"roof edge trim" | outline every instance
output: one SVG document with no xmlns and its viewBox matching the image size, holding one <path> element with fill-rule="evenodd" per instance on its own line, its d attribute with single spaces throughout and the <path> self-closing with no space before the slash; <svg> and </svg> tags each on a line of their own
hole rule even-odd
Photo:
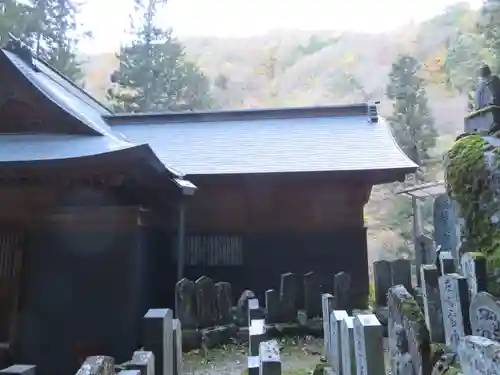
<svg viewBox="0 0 500 375">
<path fill-rule="evenodd" d="M 388 135 L 391 139 L 394 145 L 400 153 L 406 157 L 415 167 L 415 172 L 420 166 L 408 157 L 397 142 L 395 138 L 388 120 L 386 118 L 382 117 L 379 116 L 379 121 L 385 128 L 388 133 Z"/>
<path fill-rule="evenodd" d="M 310 175 L 333 174 L 341 176 L 350 175 L 363 175 L 367 173 L 394 173 L 407 174 L 414 173 L 418 167 L 395 167 L 393 168 L 361 169 L 345 170 L 323 170 L 319 171 L 315 170 L 307 171 L 298 171 L 254 172 L 247 172 L 241 173 L 237 172 L 233 173 L 189 173 L 183 176 L 187 179 L 201 177 L 225 177 L 248 176 L 290 176 Z"/>
<path fill-rule="evenodd" d="M 183 178 L 184 174 L 174 168 L 163 163 L 158 157 L 149 144 L 144 143 L 140 144 L 134 144 L 134 148 L 139 150 L 142 154 L 144 159 L 148 161 L 151 166 L 160 174 L 166 171 L 170 177 L 175 178 Z"/>
<path fill-rule="evenodd" d="M 153 113 L 135 114 L 116 114 L 103 116 L 107 123 L 112 126 L 148 123 L 178 122 L 227 121 L 252 120 L 275 119 L 303 118 L 364 116 L 369 117 L 373 105 L 370 103 L 360 103 L 356 104 L 323 106 L 303 107 L 274 108 L 258 109 L 247 109 L 216 111 L 182 112 Z"/>
</svg>

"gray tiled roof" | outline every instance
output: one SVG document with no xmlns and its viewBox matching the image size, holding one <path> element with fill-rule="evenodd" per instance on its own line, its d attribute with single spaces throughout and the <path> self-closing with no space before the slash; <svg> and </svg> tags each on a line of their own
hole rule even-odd
<svg viewBox="0 0 500 375">
<path fill-rule="evenodd" d="M 135 146 L 127 142 L 117 140 L 112 138 L 100 136 L 31 134 L 0 134 L 0 162 L 26 162 L 56 160 L 85 157 L 127 149 Z"/>
<path fill-rule="evenodd" d="M 170 164 L 187 175 L 268 173 L 322 171 L 398 170 L 408 173 L 417 167 L 397 146 L 384 119 L 380 118 L 378 123 L 370 123 L 367 116 L 350 116 L 348 117 L 328 117 L 281 119 L 261 119 L 240 121 L 184 122 L 156 123 L 126 124 L 112 126 L 132 142 L 148 143 L 162 162 Z"/>
<path fill-rule="evenodd" d="M 6 50 L 1 51 L 11 62 L 29 81 L 33 85 L 47 97 L 63 110 L 67 112 L 84 124 L 99 134 L 112 137 L 120 138 L 121 135 L 112 131 L 107 123 L 101 117 L 112 113 L 104 107 L 100 105 L 84 92 L 73 85 L 62 76 L 55 72 L 45 64 L 35 59 L 33 61 L 35 69 L 27 64 L 16 54 Z"/>
</svg>

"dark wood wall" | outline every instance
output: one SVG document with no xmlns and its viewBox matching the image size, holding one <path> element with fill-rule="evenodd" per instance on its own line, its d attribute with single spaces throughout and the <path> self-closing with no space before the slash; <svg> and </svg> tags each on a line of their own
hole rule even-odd
<svg viewBox="0 0 500 375">
<path fill-rule="evenodd" d="M 165 260 L 163 269 L 158 266 L 158 246 L 150 246 L 148 225 L 151 221 L 151 213 L 138 206 L 127 206 L 108 189 L 76 185 L 72 188 L 25 185 L 25 186 L 0 186 L 0 258 L 5 259 L 4 238 L 21 235 L 23 245 L 15 250 L 22 253 L 21 282 L 14 299 L 17 307 L 10 317 L 0 314 L 0 329 L 14 324 L 13 334 L 4 339 L 12 346 L 13 360 L 17 363 L 35 363 L 40 374 L 74 372 L 86 356 L 106 352 L 123 362 L 139 345 L 139 323 L 148 308 L 155 307 L 155 301 L 165 301 L 163 286 L 160 279 L 170 268 Z M 0 289 L 5 276 L 2 268 L 0 272 Z M 10 307 L 1 297 L 0 305 Z M 164 245 L 163 252 L 169 251 Z"/>
<path fill-rule="evenodd" d="M 262 298 L 265 290 L 279 287 L 280 274 L 287 272 L 305 273 L 313 270 L 320 274 L 325 285 L 332 284 L 333 274 L 342 271 L 352 273 L 356 291 L 361 301 L 368 291 L 368 272 L 366 230 L 363 219 L 363 209 L 371 190 L 371 184 L 318 176 L 314 177 L 289 178 L 276 176 L 262 177 L 206 177 L 201 178 L 189 177 L 200 188 L 189 201 L 186 217 L 186 277 L 194 279 L 206 274 L 216 281 L 228 281 L 232 283 L 235 297 L 245 289 L 251 289 Z M 176 238 L 175 233 L 171 242 L 172 265 L 176 263 Z"/>
<path fill-rule="evenodd" d="M 216 177 L 190 178 L 200 188 L 189 201 L 187 212 L 187 229 L 192 232 L 223 233 L 240 233 L 307 232 L 326 232 L 344 229 L 363 227 L 363 209 L 371 190 L 371 185 L 365 183 L 342 181 L 331 178 L 322 177 L 288 180 L 276 176 L 265 178 L 232 178 L 220 179 Z"/>
</svg>

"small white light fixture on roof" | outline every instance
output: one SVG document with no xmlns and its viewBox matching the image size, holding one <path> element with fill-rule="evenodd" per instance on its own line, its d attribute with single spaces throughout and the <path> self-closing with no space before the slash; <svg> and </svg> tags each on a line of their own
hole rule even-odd
<svg viewBox="0 0 500 375">
<path fill-rule="evenodd" d="M 6 12 L 6 7 L 4 3 L 0 3 L 0 14 L 5 14 Z"/>
<path fill-rule="evenodd" d="M 181 187 L 183 195 L 186 196 L 191 196 L 196 192 L 197 188 L 194 184 L 187 180 L 179 179 L 175 179 L 174 182 L 180 187 Z"/>
</svg>

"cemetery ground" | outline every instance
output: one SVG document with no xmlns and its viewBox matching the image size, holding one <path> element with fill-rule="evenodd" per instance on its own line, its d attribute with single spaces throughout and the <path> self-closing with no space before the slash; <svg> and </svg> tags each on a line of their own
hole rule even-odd
<svg viewBox="0 0 500 375">
<path fill-rule="evenodd" d="M 188 352 L 183 355 L 183 369 L 182 373 L 186 375 L 247 375 L 247 366 L 248 342 L 243 343 L 236 343 L 209 350 L 206 353 L 199 349 Z M 280 353 L 283 364 L 283 375 L 312 375 L 316 367 L 324 363 L 323 348 L 323 339 L 310 336 L 303 337 L 287 337 L 279 340 L 281 352 Z M 387 350 L 385 352 L 385 363 L 389 364 L 389 354 Z M 389 367 L 386 372 L 389 373 Z"/>
</svg>

